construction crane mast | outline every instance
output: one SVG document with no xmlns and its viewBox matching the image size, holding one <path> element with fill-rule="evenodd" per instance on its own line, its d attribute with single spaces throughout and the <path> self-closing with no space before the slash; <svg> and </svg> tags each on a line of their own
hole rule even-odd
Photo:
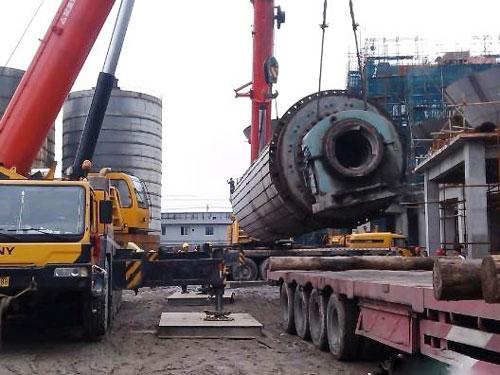
<svg viewBox="0 0 500 375">
<path fill-rule="evenodd" d="M 272 84 L 277 82 L 278 68 L 277 60 L 273 57 L 274 49 L 274 24 L 276 20 L 278 29 L 285 20 L 285 13 L 281 11 L 281 7 L 275 7 L 274 0 L 253 0 L 254 12 L 253 39 L 253 68 L 252 89 L 250 93 L 250 97 L 252 101 L 251 132 L 250 138 L 251 148 L 251 161 L 253 162 L 258 156 L 261 149 L 270 141 L 272 133 L 271 120 L 271 103 L 276 94 L 272 94 Z"/>
</svg>

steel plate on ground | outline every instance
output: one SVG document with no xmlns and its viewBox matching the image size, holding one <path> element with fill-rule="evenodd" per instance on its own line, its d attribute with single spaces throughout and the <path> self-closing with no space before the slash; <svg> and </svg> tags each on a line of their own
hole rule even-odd
<svg viewBox="0 0 500 375">
<path fill-rule="evenodd" d="M 262 335 L 262 328 L 264 326 L 249 314 L 245 313 L 234 313 L 229 316 L 234 320 L 224 321 L 210 321 L 204 320 L 206 315 L 202 312 L 169 312 L 167 313 L 162 313 L 158 329 L 158 337 L 161 338 L 223 338 L 246 339 L 253 339 Z"/>
</svg>

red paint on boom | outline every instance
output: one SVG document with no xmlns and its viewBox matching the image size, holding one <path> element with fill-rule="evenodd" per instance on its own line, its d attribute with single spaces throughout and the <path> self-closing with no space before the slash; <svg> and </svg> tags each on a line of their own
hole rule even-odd
<svg viewBox="0 0 500 375">
<path fill-rule="evenodd" d="M 22 79 L 0 122 L 0 163 L 7 167 L 16 167 L 19 173 L 26 174 L 31 166 L 77 77 L 114 3 L 114 0 L 63 0 L 34 58 Z"/>
<path fill-rule="evenodd" d="M 264 65 L 267 59 L 273 55 L 274 39 L 274 0 L 253 0 L 254 12 L 253 41 L 253 80 L 251 97 L 252 101 L 251 143 L 251 161 L 253 162 L 258 156 L 260 143 L 266 144 L 270 141 L 272 133 L 271 124 L 271 101 L 270 94 L 271 86 L 266 81 Z M 259 109 L 264 111 L 264 120 L 262 124 L 262 129 L 260 132 L 260 113 Z M 261 136 L 265 138 L 261 142 Z"/>
</svg>

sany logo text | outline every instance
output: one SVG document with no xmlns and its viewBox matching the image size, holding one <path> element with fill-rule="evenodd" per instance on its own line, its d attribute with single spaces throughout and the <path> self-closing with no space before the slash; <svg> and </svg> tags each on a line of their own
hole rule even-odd
<svg viewBox="0 0 500 375">
<path fill-rule="evenodd" d="M 0 255 L 12 255 L 13 251 L 14 251 L 15 247 L 3 246 L 1 246 L 0 249 Z"/>
</svg>

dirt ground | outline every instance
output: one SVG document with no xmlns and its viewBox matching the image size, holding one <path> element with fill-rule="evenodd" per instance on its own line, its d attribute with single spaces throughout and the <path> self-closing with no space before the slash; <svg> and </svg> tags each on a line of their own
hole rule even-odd
<svg viewBox="0 0 500 375">
<path fill-rule="evenodd" d="M 13 334 L 9 334 L 0 353 L 0 374 L 184 374 L 229 374 L 233 375 L 260 374 L 366 374 L 378 366 L 372 362 L 345 364 L 336 362 L 329 353 L 316 350 L 312 344 L 283 333 L 279 324 L 279 291 L 277 287 L 266 286 L 235 290 L 236 302 L 226 308 L 232 312 L 249 312 L 264 325 L 263 336 L 257 340 L 199 339 L 160 339 L 156 337 L 156 328 L 162 311 L 202 311 L 203 307 L 174 307 L 166 305 L 166 297 L 177 288 L 146 289 L 137 295 L 127 292 L 120 311 L 109 334 L 100 343 L 88 343 L 73 339 L 56 328 L 38 327 L 26 321 L 26 331 L 19 329 Z"/>
</svg>

